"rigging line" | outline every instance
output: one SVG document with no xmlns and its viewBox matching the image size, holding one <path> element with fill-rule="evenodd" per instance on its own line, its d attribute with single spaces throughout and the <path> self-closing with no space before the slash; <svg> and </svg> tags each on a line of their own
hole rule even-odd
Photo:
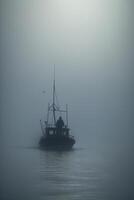
<svg viewBox="0 0 134 200">
<path fill-rule="evenodd" d="M 53 87 L 53 113 L 54 123 L 56 123 L 55 110 L 55 64 L 54 66 L 54 74 Z"/>
<path fill-rule="evenodd" d="M 58 98 L 57 93 L 55 93 L 56 101 L 57 101 L 57 105 L 59 108 L 60 110 L 60 104 Z"/>
<path fill-rule="evenodd" d="M 57 94 L 56 92 L 55 95 L 57 103 L 58 112 L 60 113 L 60 116 L 62 116 L 62 113 L 60 109 L 60 105 Z"/>
</svg>

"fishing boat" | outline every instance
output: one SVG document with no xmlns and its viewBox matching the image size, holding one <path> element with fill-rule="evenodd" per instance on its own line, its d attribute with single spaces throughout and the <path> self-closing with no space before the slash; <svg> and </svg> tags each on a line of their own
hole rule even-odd
<svg viewBox="0 0 134 200">
<path fill-rule="evenodd" d="M 75 143 L 74 135 L 73 137 L 70 133 L 70 129 L 68 123 L 68 106 L 67 104 L 65 109 L 60 109 L 60 106 L 58 105 L 56 92 L 55 81 L 55 69 L 54 71 L 53 90 L 53 99 L 51 104 L 48 104 L 48 109 L 47 114 L 46 121 L 42 122 L 44 121 L 40 120 L 41 129 L 42 131 L 42 135 L 40 139 L 39 144 L 40 148 L 47 149 L 64 150 L 68 150 L 72 148 Z M 64 119 L 63 121 L 62 116 L 64 113 Z M 51 116 L 51 121 L 50 119 Z"/>
</svg>

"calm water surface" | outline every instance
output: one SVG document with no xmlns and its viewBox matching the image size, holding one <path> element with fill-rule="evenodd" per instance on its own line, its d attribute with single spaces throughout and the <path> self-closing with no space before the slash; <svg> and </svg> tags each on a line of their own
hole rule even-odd
<svg viewBox="0 0 134 200">
<path fill-rule="evenodd" d="M 127 167 L 127 163 L 123 165 L 121 158 L 121 154 L 117 153 L 92 149 L 89 147 L 85 148 L 79 147 L 75 147 L 73 150 L 65 152 L 47 151 L 42 151 L 37 148 L 29 147 L 8 147 L 4 152 L 2 158 L 1 181 L 2 179 L 1 188 L 1 196 L 2 195 L 0 199 L 5 200 L 14 200 L 29 199 L 38 200 L 36 199 L 45 200 L 82 200 L 80 199 L 89 200 L 98 200 L 131 199 L 130 190 L 131 192 L 130 184 L 130 180 L 128 181 Z"/>
</svg>

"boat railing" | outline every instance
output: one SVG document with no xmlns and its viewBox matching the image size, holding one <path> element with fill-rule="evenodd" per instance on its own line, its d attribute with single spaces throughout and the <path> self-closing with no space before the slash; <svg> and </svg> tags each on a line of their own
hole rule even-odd
<svg viewBox="0 0 134 200">
<path fill-rule="evenodd" d="M 48 124 L 47 123 L 46 128 L 55 128 L 57 127 L 53 124 Z"/>
<path fill-rule="evenodd" d="M 46 129 L 49 129 L 49 131 L 54 131 L 58 128 L 53 124 L 47 124 Z M 63 132 L 66 132 L 68 130 L 69 131 L 71 129 L 65 126 L 62 128 Z M 74 136 L 72 135 L 68 132 L 69 134 L 65 136 L 69 136 L 67 137 L 74 139 Z M 47 135 L 46 132 L 45 135 Z"/>
<path fill-rule="evenodd" d="M 46 128 L 53 128 L 51 129 L 57 128 L 56 125 L 52 124 L 48 124 L 47 123 Z M 66 125 L 62 127 L 63 130 L 68 129 L 69 129 Z"/>
<path fill-rule="evenodd" d="M 74 136 L 73 135 L 69 135 L 70 138 L 74 139 Z"/>
</svg>

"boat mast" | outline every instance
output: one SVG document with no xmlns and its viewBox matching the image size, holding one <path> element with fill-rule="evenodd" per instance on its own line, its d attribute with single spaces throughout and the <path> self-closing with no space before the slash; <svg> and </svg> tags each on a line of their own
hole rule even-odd
<svg viewBox="0 0 134 200">
<path fill-rule="evenodd" d="M 53 113 L 54 125 L 56 124 L 56 120 L 55 111 L 55 64 L 54 67 L 54 74 L 53 87 Z"/>
<path fill-rule="evenodd" d="M 66 118 L 67 128 L 68 126 L 68 104 L 66 104 Z"/>
</svg>

